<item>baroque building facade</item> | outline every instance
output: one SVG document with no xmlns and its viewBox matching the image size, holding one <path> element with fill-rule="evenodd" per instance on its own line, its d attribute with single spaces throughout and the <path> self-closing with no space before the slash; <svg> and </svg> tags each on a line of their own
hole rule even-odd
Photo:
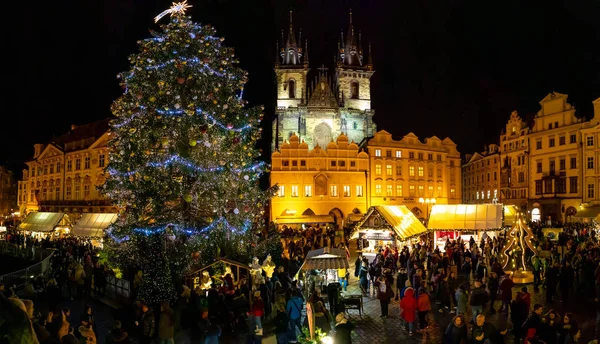
<svg viewBox="0 0 600 344">
<path fill-rule="evenodd" d="M 272 163 L 270 175 L 270 186 L 278 185 L 278 192 L 271 200 L 271 220 L 279 224 L 298 225 L 305 223 L 336 223 L 341 228 L 346 220 L 353 214 L 363 214 L 367 208 L 367 173 L 369 160 L 366 153 L 359 151 L 358 145 L 350 141 L 346 135 L 340 134 L 335 141 L 328 143 L 326 147 L 317 146 L 311 149 L 308 144 L 294 133 L 289 139 L 284 141 L 279 150 L 272 154 Z"/>
<path fill-rule="evenodd" d="M 499 201 L 500 183 L 500 168 L 501 164 L 500 151 L 500 147 L 495 144 L 491 144 L 486 147 L 484 151 L 465 155 L 464 163 L 461 167 L 462 173 L 463 202 L 469 204 L 497 203 Z"/>
<path fill-rule="evenodd" d="M 18 183 L 18 206 L 23 216 L 33 211 L 56 212 L 63 212 L 76 219 L 83 213 L 101 213 L 116 212 L 110 201 L 104 198 L 97 188 L 105 182 L 104 170 L 108 162 L 108 151 L 107 147 L 109 126 L 109 119 L 99 121 L 79 126 L 73 125 L 70 131 L 56 138 L 52 142 L 34 145 L 34 153 L 33 158 L 25 162 L 27 168 L 23 170 L 22 179 Z"/>
<path fill-rule="evenodd" d="M 529 139 L 531 147 L 530 156 L 529 207 L 532 219 L 542 221 L 567 221 L 569 217 L 576 214 L 578 208 L 582 201 L 582 172 L 590 166 L 594 166 L 594 161 L 587 158 L 582 160 L 582 151 L 581 130 L 583 126 L 583 120 L 575 116 L 575 108 L 567 102 L 568 95 L 552 92 L 540 101 L 541 109 L 536 113 L 533 126 L 529 135 Z"/>
<path fill-rule="evenodd" d="M 345 37 L 343 32 L 337 51 L 333 72 L 324 66 L 318 68 L 312 81 L 309 76 L 310 71 L 307 40 L 302 48 L 301 35 L 296 36 L 290 11 L 290 23 L 287 36 L 281 46 L 277 44 L 278 53 L 275 64 L 277 103 L 276 113 L 272 125 L 272 151 L 279 149 L 285 140 L 289 139 L 292 135 L 296 135 L 308 145 L 310 149 L 318 146 L 326 151 L 326 146 L 342 133 L 352 141 L 359 143 L 366 137 L 372 136 L 377 129 L 373 119 L 374 111 L 371 107 L 370 79 L 374 72 L 370 44 L 367 56 L 363 53 L 361 35 L 355 32 L 350 11 L 349 27 Z"/>
<path fill-rule="evenodd" d="M 399 140 L 395 140 L 386 130 L 380 130 L 372 138 L 368 138 L 361 146 L 365 148 L 369 157 L 369 181 L 368 190 L 369 206 L 390 205 L 405 205 L 418 217 L 423 220 L 427 218 L 433 204 L 457 204 L 461 201 L 460 154 L 455 143 L 449 137 L 442 140 L 434 136 L 427 138 L 422 141 L 413 133 L 409 133 Z"/>
<path fill-rule="evenodd" d="M 582 141 L 582 153 L 583 159 L 586 163 L 586 167 L 583 171 L 583 202 L 586 207 L 593 207 L 597 208 L 600 204 L 600 97 L 593 102 L 594 108 L 594 117 L 587 123 L 585 123 L 584 127 L 581 131 Z M 588 160 L 593 163 L 587 164 Z"/>
<path fill-rule="evenodd" d="M 527 210 L 527 205 L 529 185 L 529 125 L 518 115 L 517 111 L 513 111 L 505 127 L 500 136 L 500 145 L 499 147 L 501 160 L 500 171 L 500 193 L 499 197 L 503 204 L 516 206 L 523 210 Z"/>
</svg>

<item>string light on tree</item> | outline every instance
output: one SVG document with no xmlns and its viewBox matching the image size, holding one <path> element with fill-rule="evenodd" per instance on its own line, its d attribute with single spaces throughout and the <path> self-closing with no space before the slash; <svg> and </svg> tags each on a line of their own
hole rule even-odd
<svg viewBox="0 0 600 344">
<path fill-rule="evenodd" d="M 152 31 L 152 37 L 139 41 L 139 52 L 130 57 L 131 69 L 118 75 L 124 94 L 113 103 L 112 110 L 115 117 L 111 123 L 108 174 L 102 190 L 107 197 L 116 201 L 120 210 L 119 219 L 108 231 L 105 245 L 111 261 L 123 270 L 134 265 L 143 271 L 144 275 L 139 297 L 148 303 L 176 298 L 174 280 L 182 278 L 192 262 L 205 263 L 222 256 L 243 261 L 254 256 L 266 256 L 259 250 L 276 249 L 273 244 L 260 244 L 255 233 L 263 229 L 263 207 L 274 193 L 272 189 L 262 191 L 257 181 L 267 169 L 267 164 L 257 161 L 261 153 L 254 147 L 261 136 L 260 125 L 263 116 L 261 107 L 249 108 L 241 97 L 248 74 L 236 66 L 237 61 L 232 49 L 222 45 L 223 40 L 211 26 L 194 23 L 185 13 L 190 6 L 185 1 L 175 3 L 167 10 L 158 15 L 155 20 L 170 14 L 170 22 L 160 26 L 162 31 Z"/>
</svg>

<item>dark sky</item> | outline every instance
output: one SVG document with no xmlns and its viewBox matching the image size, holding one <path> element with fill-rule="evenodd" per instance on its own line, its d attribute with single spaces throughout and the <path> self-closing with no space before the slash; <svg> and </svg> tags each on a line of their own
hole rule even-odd
<svg viewBox="0 0 600 344">
<path fill-rule="evenodd" d="M 193 7 L 189 11 L 195 21 L 214 25 L 227 44 L 234 47 L 243 67 L 249 71 L 250 79 L 244 96 L 253 104 L 264 104 L 267 110 L 265 128 L 269 129 L 275 98 L 273 64 L 276 40 L 288 23 L 288 10 L 294 9 L 296 29 L 303 27 L 303 37 L 308 37 L 311 67 L 315 68 L 324 63 L 331 66 L 341 28 L 347 30 L 348 9 L 353 8 L 355 26 L 362 31 L 364 48 L 371 40 L 376 72 L 372 80 L 372 106 L 376 111 L 375 120 L 379 127 L 401 136 L 411 131 L 423 138 L 427 136 L 449 137 L 457 143 L 462 154 L 483 149 L 484 144 L 496 142 L 501 129 L 513 109 L 524 115 L 539 110 L 539 100 L 552 91 L 566 93 L 580 116 L 592 116 L 591 102 L 600 95 L 600 0 L 559 1 L 545 0 L 466 1 L 332 0 L 191 0 Z M 4 39 L 5 57 L 15 58 L 9 65 L 4 65 L 3 120 L 4 135 L 0 135 L 0 162 L 18 170 L 32 156 L 34 143 L 43 143 L 67 131 L 71 124 L 82 124 L 110 116 L 110 104 L 122 93 L 115 75 L 129 68 L 127 56 L 137 50 L 136 41 L 149 36 L 148 29 L 158 29 L 152 18 L 172 4 L 164 0 L 109 0 L 95 1 L 67 0 L 37 2 L 13 12 L 14 25 Z M 270 129 L 265 131 L 265 143 L 270 139 Z"/>
</svg>

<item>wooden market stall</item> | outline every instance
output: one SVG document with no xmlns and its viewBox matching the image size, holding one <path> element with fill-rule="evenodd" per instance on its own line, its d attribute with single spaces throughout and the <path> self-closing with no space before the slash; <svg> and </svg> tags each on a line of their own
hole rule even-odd
<svg viewBox="0 0 600 344">
<path fill-rule="evenodd" d="M 103 244 L 104 231 L 117 220 L 118 214 L 114 213 L 84 213 L 81 217 L 73 226 L 72 235 L 83 238 L 88 238 L 94 247 L 102 248 Z"/>
<path fill-rule="evenodd" d="M 71 222 L 69 216 L 61 212 L 30 212 L 17 228 L 27 233 L 31 233 L 34 237 L 45 238 L 49 236 L 52 238 L 55 237 L 61 237 L 70 233 L 71 227 Z"/>
<path fill-rule="evenodd" d="M 231 273 L 233 278 L 234 282 L 238 282 L 242 276 L 245 277 L 248 288 L 251 286 L 250 275 L 250 266 L 224 257 L 219 257 L 213 262 L 205 266 L 186 275 L 186 283 L 192 290 L 197 287 L 206 290 L 214 286 L 221 286 L 224 277 L 226 273 Z"/>
<path fill-rule="evenodd" d="M 504 206 L 501 204 L 444 204 L 446 205 L 435 204 L 432 208 L 428 223 L 428 229 L 434 231 L 434 243 L 441 251 L 445 251 L 444 247 L 447 239 L 457 239 L 460 237 L 464 241 L 469 241 L 472 236 L 478 243 L 483 237 L 490 236 L 497 236 L 504 227 Z"/>
<path fill-rule="evenodd" d="M 397 247 L 399 242 L 404 242 L 408 245 L 412 244 L 420 235 L 425 234 L 427 230 L 420 220 L 405 206 L 374 206 L 369 209 L 360 221 L 356 225 L 351 235 L 351 239 L 358 239 L 358 250 L 371 261 L 378 249 L 386 246 Z"/>
<path fill-rule="evenodd" d="M 307 297 L 308 297 L 314 288 L 320 288 L 322 291 L 330 282 L 339 282 L 338 269 L 349 269 L 349 263 L 346 250 L 334 248 L 326 247 L 314 250 L 308 252 L 302 265 L 299 271 L 295 277 L 299 277 L 300 273 L 303 273 L 304 291 Z"/>
</svg>

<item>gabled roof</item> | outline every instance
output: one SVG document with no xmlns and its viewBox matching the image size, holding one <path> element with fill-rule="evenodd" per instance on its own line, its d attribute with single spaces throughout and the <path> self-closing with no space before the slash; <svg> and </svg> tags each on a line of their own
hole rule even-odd
<svg viewBox="0 0 600 344">
<path fill-rule="evenodd" d="M 475 152 L 471 157 L 467 163 L 471 163 L 478 160 L 483 159 L 483 157 L 479 152 Z"/>
<path fill-rule="evenodd" d="M 52 143 L 45 145 L 44 149 L 36 159 L 36 160 L 40 160 L 51 157 L 60 155 L 64 155 L 64 153 L 61 147 L 59 147 Z"/>
<path fill-rule="evenodd" d="M 55 145 L 63 147 L 67 143 L 78 141 L 90 138 L 99 138 L 103 135 L 109 130 L 110 126 L 109 127 L 110 120 L 109 118 L 90 123 L 77 126 L 68 132 L 54 139 L 53 142 Z M 84 149 L 88 147 L 82 147 L 79 149 Z"/>
<path fill-rule="evenodd" d="M 548 101 L 557 99 L 562 98 L 567 98 L 568 96 L 568 95 L 555 92 L 549 92 L 540 102 L 540 104 Z"/>
</svg>

